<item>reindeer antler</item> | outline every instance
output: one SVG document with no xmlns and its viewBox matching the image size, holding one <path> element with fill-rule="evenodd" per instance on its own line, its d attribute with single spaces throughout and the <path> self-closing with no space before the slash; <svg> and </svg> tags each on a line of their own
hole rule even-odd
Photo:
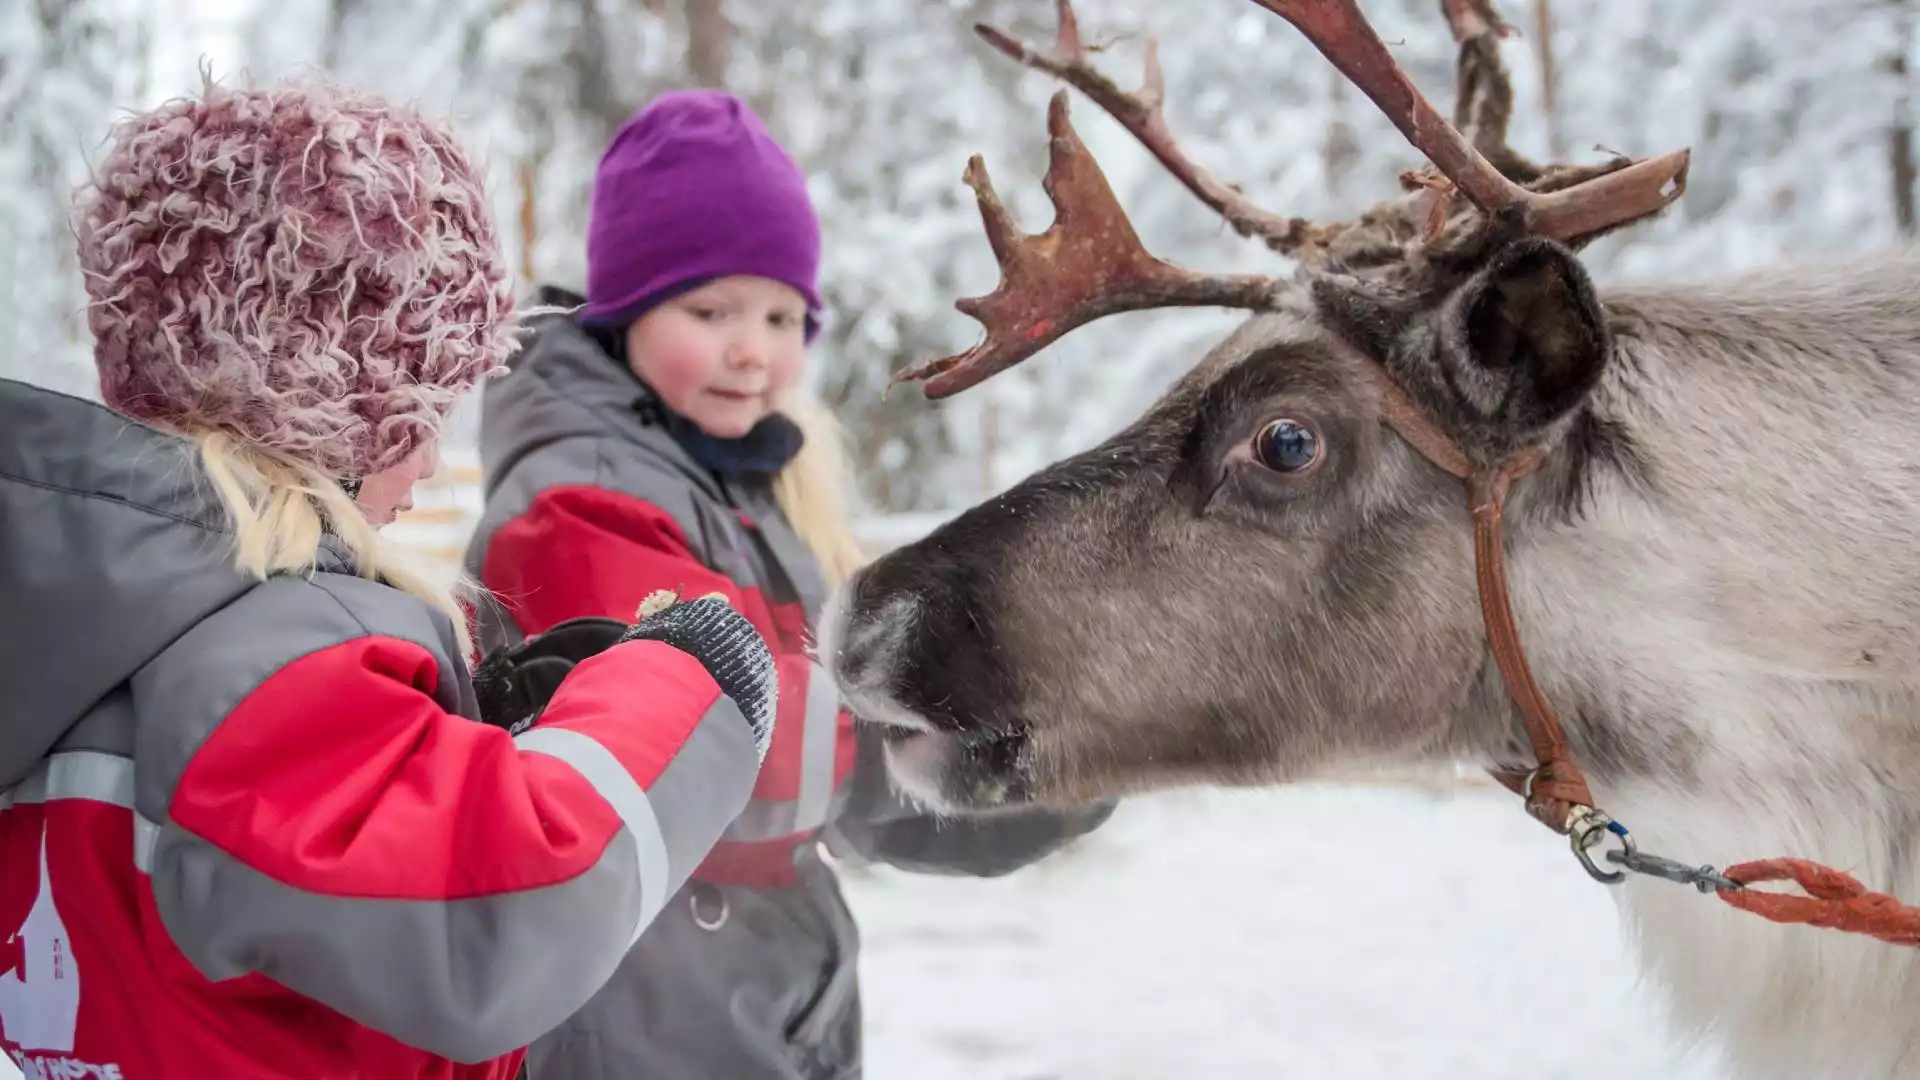
<svg viewBox="0 0 1920 1080">
<path fill-rule="evenodd" d="M 1155 39 L 1146 39 L 1143 83 L 1139 91 L 1128 93 L 1091 64 L 1080 38 L 1077 19 L 1069 0 L 1056 0 L 1058 31 L 1052 52 L 1039 52 L 991 25 L 975 24 L 974 31 L 997 50 L 1025 66 L 1050 74 L 1080 90 L 1130 132 L 1178 179 L 1204 203 L 1222 215 L 1241 236 L 1262 238 L 1276 252 L 1289 255 L 1324 243 L 1326 230 L 1307 220 L 1275 214 L 1254 205 L 1233 186 L 1222 183 L 1186 156 L 1178 147 L 1164 117 L 1165 82 Z"/>
<path fill-rule="evenodd" d="M 1620 168 L 1577 185 L 1553 192 L 1532 192 L 1501 175 L 1454 126 L 1442 118 L 1399 67 L 1354 0 L 1252 0 L 1291 23 L 1355 85 L 1377 105 L 1413 145 L 1482 212 L 1490 216 L 1519 211 L 1525 214 L 1530 231 L 1566 243 L 1657 213 L 1683 194 L 1690 152 L 1682 150 Z"/>
<path fill-rule="evenodd" d="M 1540 178 L 1542 167 L 1514 151 L 1506 142 L 1514 99 L 1510 78 L 1500 54 L 1500 40 L 1515 33 L 1494 8 L 1490 0 L 1441 0 L 1442 9 L 1459 50 L 1456 65 L 1456 87 L 1453 123 L 1471 143 L 1505 177 L 1524 186 Z"/>
<path fill-rule="evenodd" d="M 1440 236 L 1456 191 L 1489 218 L 1508 217 L 1535 234 L 1573 245 L 1664 209 L 1684 192 L 1690 152 L 1682 150 L 1649 160 L 1540 169 L 1505 146 L 1512 91 L 1494 46 L 1508 29 L 1488 0 L 1440 0 L 1461 49 L 1461 88 L 1460 117 L 1472 140 L 1438 113 L 1399 67 L 1354 0 L 1253 0 L 1293 24 L 1355 85 L 1367 95 L 1436 169 L 1406 174 L 1404 184 L 1435 189 L 1422 239 Z M 1072 329 L 1112 313 L 1165 306 L 1265 307 L 1276 282 L 1252 275 L 1203 275 L 1175 267 L 1146 253 L 1098 167 L 1069 124 L 1064 90 L 1050 103 L 1051 156 L 1045 186 L 1056 208 L 1056 221 L 1045 233 L 1022 237 L 994 191 L 978 154 L 965 170 L 1003 274 L 991 295 L 958 301 L 955 306 L 987 327 L 987 340 L 981 346 L 899 372 L 888 384 L 929 378 L 927 396 L 943 398 L 1020 362 Z M 1126 93 L 1089 63 L 1070 0 L 1056 0 L 1060 26 L 1052 52 L 1041 52 L 984 23 L 974 28 L 993 47 L 1024 65 L 1054 75 L 1088 95 L 1133 135 L 1200 199 L 1225 217 L 1241 235 L 1262 237 L 1272 249 L 1311 262 L 1331 261 L 1336 242 L 1374 259 L 1383 245 L 1366 234 L 1380 223 L 1326 226 L 1265 211 L 1191 161 L 1174 142 L 1163 113 L 1164 78 L 1152 38 L 1147 43 L 1143 86 Z"/>
<path fill-rule="evenodd" d="M 1002 270 L 1002 280 L 990 295 L 959 300 L 955 307 L 980 321 L 989 330 L 986 342 L 962 354 L 935 360 L 896 374 L 889 384 L 930 378 L 925 394 L 936 399 L 958 392 L 1024 360 L 1076 327 L 1121 311 L 1180 306 L 1261 307 L 1269 298 L 1276 282 L 1261 275 L 1201 275 L 1153 257 L 1145 249 L 1099 167 L 1069 122 L 1067 92 L 1056 92 L 1049 104 L 1050 164 L 1043 185 L 1055 207 L 1055 222 L 1043 233 L 1023 236 L 995 191 L 979 154 L 970 158 L 964 180 L 974 190 L 988 238 Z"/>
</svg>

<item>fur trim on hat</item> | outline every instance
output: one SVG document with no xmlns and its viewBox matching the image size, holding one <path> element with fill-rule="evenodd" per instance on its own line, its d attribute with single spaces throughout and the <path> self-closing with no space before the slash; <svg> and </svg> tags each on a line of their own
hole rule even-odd
<svg viewBox="0 0 1920 1080">
<path fill-rule="evenodd" d="M 407 108 L 313 76 L 260 89 L 227 90 L 208 82 L 200 99 L 179 98 L 117 124 L 110 149 L 76 204 L 76 230 L 103 399 L 125 414 L 175 428 L 220 428 L 345 478 L 375 473 L 433 442 L 455 401 L 482 378 L 500 372 L 514 344 L 513 291 L 478 170 L 446 130 Z"/>
</svg>

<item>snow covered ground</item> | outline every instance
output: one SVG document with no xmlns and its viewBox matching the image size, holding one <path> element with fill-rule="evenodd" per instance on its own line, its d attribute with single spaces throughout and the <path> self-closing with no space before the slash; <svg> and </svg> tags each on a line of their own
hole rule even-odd
<svg viewBox="0 0 1920 1080">
<path fill-rule="evenodd" d="M 1312 1077 L 1321 1080 L 1620 1080 L 1721 1080 L 1716 1049 L 1683 1047 L 1667 1035 L 1650 988 L 1640 988 L 1611 895 L 1580 872 L 1562 842 L 1527 818 L 1504 792 L 1471 789 L 1449 796 L 1358 783 L 1257 792 L 1188 791 L 1139 799 L 1064 857 L 994 881 L 942 879 L 878 870 L 851 878 L 852 901 L 864 927 L 870 1080 L 1136 1080 Z M 1580 972 L 1587 992 L 1572 996 L 1557 972 Z"/>
<path fill-rule="evenodd" d="M 1186 791 L 1132 800 L 1105 827 L 1062 856 L 999 880 L 939 878 L 866 867 L 848 871 L 849 891 L 863 927 L 869 1080 L 1223 1080 L 1296 1077 L 1317 1080 L 1724 1080 L 1711 1049 L 1688 1052 L 1667 1037 L 1650 992 L 1638 989 L 1611 896 L 1579 873 L 1560 841 L 1535 824 L 1503 793 L 1474 789 L 1440 797 L 1407 787 L 1346 784 L 1257 792 Z M 1555 972 L 1580 972 L 1587 992 L 1572 997 Z"/>
</svg>

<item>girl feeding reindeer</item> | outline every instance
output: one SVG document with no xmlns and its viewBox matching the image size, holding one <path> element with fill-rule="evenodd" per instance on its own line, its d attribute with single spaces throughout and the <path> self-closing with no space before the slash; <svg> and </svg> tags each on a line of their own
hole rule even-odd
<svg viewBox="0 0 1920 1080">
<path fill-rule="evenodd" d="M 477 171 L 443 128 L 375 98 L 317 81 L 181 99 L 123 121 L 78 208 L 77 231 L 104 407 L 0 379 L 0 686 L 0 1045 L 28 1077 L 512 1077 L 528 1043 L 586 1002 L 730 821 L 746 806 L 773 719 L 772 659 L 752 625 L 713 598 L 669 607 L 630 627 L 559 680 L 537 728 L 515 737 L 482 719 L 465 665 L 469 629 L 451 594 L 380 535 L 430 468 L 447 410 L 509 355 L 514 305 Z"/>
<path fill-rule="evenodd" d="M 511 373 L 486 389 L 481 430 L 488 505 L 469 551 L 469 566 L 499 602 L 479 619 L 485 643 L 503 647 L 554 626 L 622 612 L 653 590 L 718 591 L 749 616 L 774 647 L 780 693 L 780 724 L 750 804 L 589 1006 L 529 1051 L 532 1080 L 587 1075 L 756 1079 L 857 1076 L 861 1051 L 854 925 L 819 843 L 899 865 L 953 873 L 1000 874 L 1039 858 L 1106 819 L 1112 804 L 1081 812 L 1030 811 L 995 820 L 937 824 L 893 799 L 878 744 L 857 736 L 834 688 L 807 653 L 808 630 L 828 590 L 859 561 L 838 497 L 841 463 L 833 421 L 798 389 L 822 308 L 816 285 L 821 231 L 798 167 L 742 101 L 721 92 L 666 93 L 630 119 L 606 148 L 596 176 L 588 233 L 586 297 L 546 289 L 541 301 L 579 309 L 577 314 L 538 317 Z"/>
</svg>

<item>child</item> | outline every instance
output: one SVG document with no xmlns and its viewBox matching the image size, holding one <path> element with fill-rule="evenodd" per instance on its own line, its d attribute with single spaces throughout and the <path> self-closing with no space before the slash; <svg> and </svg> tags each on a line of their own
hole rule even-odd
<svg viewBox="0 0 1920 1080">
<path fill-rule="evenodd" d="M 747 1079 L 856 1076 L 861 1054 L 854 929 L 835 874 L 817 850 L 824 831 L 866 857 L 943 872 L 999 874 L 1041 857 L 1106 819 L 1110 805 L 1074 814 L 1035 812 L 934 826 L 892 799 L 877 741 L 857 736 L 828 678 L 806 655 L 808 628 L 830 585 L 859 562 L 837 499 L 839 459 L 831 423 L 797 394 L 807 347 L 817 328 L 819 227 L 798 168 L 741 101 L 720 92 L 669 92 L 629 120 L 602 156 L 591 207 L 586 298 L 546 289 L 542 302 L 585 307 L 579 316 L 541 317 L 511 373 L 484 392 L 481 447 L 488 502 L 467 560 L 501 605 L 479 619 L 489 644 L 537 633 L 561 621 L 622 611 L 654 589 L 720 590 L 763 631 L 776 653 L 781 723 L 749 806 L 588 1008 L 529 1050 L 531 1080 L 586 1076 Z"/>
<path fill-rule="evenodd" d="M 408 505 L 452 404 L 505 360 L 512 341 L 512 297 L 477 172 L 447 134 L 408 110 L 320 81 L 179 100 L 124 120 L 79 207 L 77 231 L 104 407 L 0 379 L 0 857 L 0 1045 L 27 1077 L 508 1078 L 521 1066 L 522 1047 L 581 1006 L 749 798 L 770 720 L 770 656 L 749 624 L 714 599 L 667 608 L 570 672 L 526 736 L 479 722 L 466 664 L 468 629 L 449 592 L 376 532 Z"/>
</svg>

